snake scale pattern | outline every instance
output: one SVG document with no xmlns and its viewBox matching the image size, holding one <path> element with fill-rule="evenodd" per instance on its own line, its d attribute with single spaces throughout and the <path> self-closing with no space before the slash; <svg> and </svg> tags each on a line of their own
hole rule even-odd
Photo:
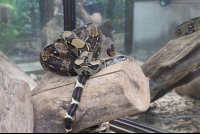
<svg viewBox="0 0 200 134">
<path fill-rule="evenodd" d="M 88 23 L 72 31 L 66 31 L 62 32 L 59 36 L 54 39 L 52 43 L 45 46 L 42 51 L 40 55 L 40 61 L 42 66 L 45 70 L 50 71 L 56 73 L 60 75 L 69 76 L 78 76 L 74 86 L 71 103 L 66 113 L 64 121 L 66 132 L 68 133 L 72 131 L 72 126 L 73 117 L 79 104 L 81 97 L 82 92 L 86 83 L 90 76 L 95 74 L 105 67 L 115 63 L 112 63 L 116 58 L 107 57 L 107 58 L 97 60 L 98 57 L 103 47 L 104 41 L 105 41 L 105 37 L 96 25 L 92 23 Z M 194 32 L 200 29 L 200 17 L 196 17 L 185 22 L 180 25 L 175 29 L 175 33 L 176 37 L 180 37 Z M 127 60 L 127 57 L 122 56 L 117 58 L 118 61 L 123 60 L 121 61 Z"/>
<path fill-rule="evenodd" d="M 108 66 L 113 58 L 108 57 L 104 59 L 97 59 L 103 47 L 104 41 L 105 41 L 105 37 L 96 25 L 92 23 L 88 23 L 72 31 L 65 31 L 60 34 L 52 43 L 45 46 L 42 51 L 40 55 L 40 60 L 42 67 L 46 70 L 56 73 L 60 75 L 69 76 L 74 76 L 79 75 L 75 83 L 70 106 L 69 107 L 64 120 L 66 131 L 68 133 L 72 131 L 72 125 L 73 117 L 79 104 L 81 97 L 82 92 L 86 83 L 90 76 L 95 74 L 105 67 Z"/>
<path fill-rule="evenodd" d="M 177 38 L 183 36 L 190 34 L 200 29 L 200 17 L 197 17 L 193 18 L 182 23 L 181 25 L 177 26 L 175 30 L 175 34 Z"/>
</svg>

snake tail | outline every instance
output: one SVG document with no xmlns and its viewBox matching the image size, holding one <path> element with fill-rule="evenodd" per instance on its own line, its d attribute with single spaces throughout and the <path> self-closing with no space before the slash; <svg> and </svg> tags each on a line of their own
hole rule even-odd
<svg viewBox="0 0 200 134">
<path fill-rule="evenodd" d="M 72 96 L 72 100 L 67 112 L 65 116 L 64 122 L 66 131 L 67 133 L 71 133 L 72 129 L 72 125 L 73 117 L 74 116 L 79 104 L 81 97 L 82 92 L 84 87 L 86 83 L 89 78 L 89 75 L 79 75 L 75 83 L 73 92 Z"/>
</svg>

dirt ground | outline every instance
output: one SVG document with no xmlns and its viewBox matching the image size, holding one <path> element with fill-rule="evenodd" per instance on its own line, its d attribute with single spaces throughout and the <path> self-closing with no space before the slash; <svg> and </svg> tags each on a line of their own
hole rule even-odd
<svg viewBox="0 0 200 134">
<path fill-rule="evenodd" d="M 146 112 L 139 115 L 135 115 L 128 117 L 127 118 L 131 119 L 137 122 L 144 123 L 144 124 L 152 126 L 156 128 L 170 132 L 179 133 L 200 133 L 200 100 L 198 99 L 192 98 L 188 96 L 184 95 L 184 96 L 177 94 L 176 92 L 172 91 L 160 99 L 156 101 L 150 105 L 150 109 Z"/>
</svg>

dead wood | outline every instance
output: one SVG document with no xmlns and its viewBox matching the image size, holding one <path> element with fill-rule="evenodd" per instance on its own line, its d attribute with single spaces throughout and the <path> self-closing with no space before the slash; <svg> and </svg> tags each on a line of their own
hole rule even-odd
<svg viewBox="0 0 200 134">
<path fill-rule="evenodd" d="M 82 95 L 80 104 L 76 112 L 76 116 L 74 117 L 74 121 L 73 132 L 78 132 L 86 128 L 108 121 L 142 112 L 148 109 L 150 101 L 149 84 L 141 69 L 133 60 L 128 60 L 123 62 L 112 65 L 104 69 L 95 75 L 90 77 L 90 78 L 87 82 Z M 47 72 L 42 79 L 38 86 L 33 90 L 33 94 L 32 99 L 34 110 L 34 121 L 35 123 L 34 128 L 34 132 L 58 132 L 65 132 L 64 126 L 63 122 L 65 114 L 68 108 L 70 103 L 74 84 L 77 77 L 69 77 L 57 75 L 51 72 Z"/>
<path fill-rule="evenodd" d="M 198 77 L 194 79 L 192 76 L 195 76 L 193 75 L 189 75 L 190 77 L 187 77 L 189 78 L 185 80 L 189 80 L 193 79 L 192 81 L 188 83 L 178 87 L 174 89 L 177 93 L 184 95 L 187 95 L 192 96 L 196 98 L 200 98 L 200 81 L 199 83 L 200 79 L 200 75 L 199 73 L 199 77 Z M 197 75 L 195 73 L 196 77 Z M 193 78 L 190 78 L 191 76 Z"/>
<path fill-rule="evenodd" d="M 4 54 L 2 54 L 4 53 L 0 51 L 0 69 L 1 69 L 9 75 L 9 77 L 14 78 L 20 79 L 23 80 L 28 83 L 31 89 L 35 88 L 37 84 L 26 74 L 25 75 L 24 71 L 20 68 L 12 61 Z"/>
<path fill-rule="evenodd" d="M 198 68 L 198 66 L 200 63 L 200 31 L 195 32 L 195 33 L 185 36 L 179 38 L 168 42 L 168 44 L 161 49 L 156 53 L 143 65 L 142 64 L 142 69 L 145 75 L 150 78 L 155 82 L 157 86 L 152 86 L 152 88 L 150 88 L 151 96 L 151 100 L 154 101 L 160 98 L 166 94 L 170 91 L 177 87 L 188 83 L 193 80 L 199 76 L 199 70 L 193 71 Z M 196 76 L 194 77 L 189 77 L 191 76 Z"/>
<path fill-rule="evenodd" d="M 0 69 L 0 133 L 33 133 L 33 127 L 34 121 L 33 112 L 33 108 L 31 102 L 31 92 L 30 88 L 28 84 L 22 80 L 9 77 L 5 72 L 5 71 Z"/>
</svg>

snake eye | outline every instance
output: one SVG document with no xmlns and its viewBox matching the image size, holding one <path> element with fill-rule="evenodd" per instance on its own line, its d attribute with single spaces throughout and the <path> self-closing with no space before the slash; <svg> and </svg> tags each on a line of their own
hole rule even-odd
<svg viewBox="0 0 200 134">
<path fill-rule="evenodd" d="M 194 24 L 195 23 L 191 22 L 188 27 L 188 30 L 191 32 L 195 31 L 194 30 Z"/>
<path fill-rule="evenodd" d="M 178 28 L 177 32 L 180 38 L 181 34 L 181 30 L 179 29 Z"/>
<path fill-rule="evenodd" d="M 56 51 L 54 51 L 54 56 L 59 57 L 59 53 Z"/>
</svg>

